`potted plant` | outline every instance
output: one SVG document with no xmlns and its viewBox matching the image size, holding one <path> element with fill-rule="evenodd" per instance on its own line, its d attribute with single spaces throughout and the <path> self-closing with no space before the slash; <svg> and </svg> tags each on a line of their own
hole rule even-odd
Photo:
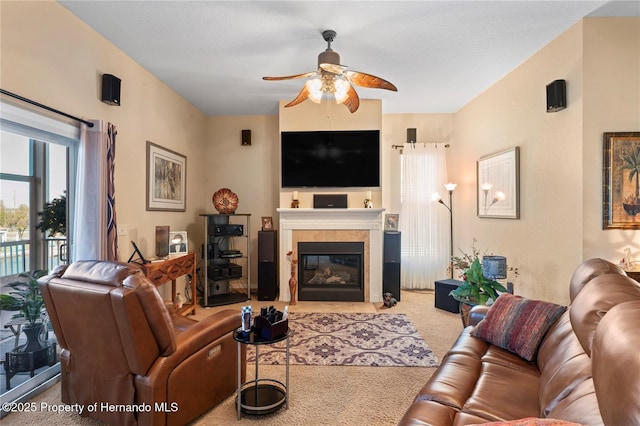
<svg viewBox="0 0 640 426">
<path fill-rule="evenodd" d="M 476 246 L 477 241 L 474 237 L 470 254 L 460 250 L 461 255 L 452 257 L 452 267 L 462 271 L 460 278 L 465 282 L 459 286 L 448 294 L 460 303 L 460 312 L 464 326 L 468 325 L 468 320 L 469 310 L 476 305 L 486 305 L 491 303 L 496 300 L 500 292 L 506 292 L 507 290 L 502 284 L 492 279 L 486 278 L 483 273 L 482 265 L 480 259 L 481 252 Z M 508 267 L 508 270 L 512 272 L 516 278 L 519 274 L 517 267 Z"/>
<path fill-rule="evenodd" d="M 66 196 L 61 194 L 60 198 L 56 198 L 51 201 L 45 203 L 43 212 L 37 212 L 41 219 L 35 227 L 44 233 L 48 232 L 50 236 L 54 236 L 58 234 L 66 235 Z"/>
<path fill-rule="evenodd" d="M 449 293 L 453 298 L 459 302 L 471 305 L 475 305 L 479 304 L 486 305 L 491 301 L 495 301 L 499 295 L 499 292 L 506 292 L 507 290 L 502 284 L 497 281 L 485 277 L 482 268 L 479 258 L 476 257 L 469 268 L 464 272 L 465 282 Z"/>
<path fill-rule="evenodd" d="M 6 284 L 12 290 L 7 294 L 0 294 L 0 310 L 13 311 L 18 311 L 13 315 L 12 319 L 23 318 L 29 323 L 22 328 L 27 338 L 27 343 L 17 348 L 15 352 L 27 353 L 36 351 L 45 347 L 44 343 L 40 337 L 43 331 L 44 323 L 42 320 L 42 313 L 44 309 L 44 302 L 37 281 L 40 277 L 46 275 L 46 271 L 42 270 L 38 270 L 28 273 L 23 273 L 19 275 L 22 280 Z"/>
</svg>

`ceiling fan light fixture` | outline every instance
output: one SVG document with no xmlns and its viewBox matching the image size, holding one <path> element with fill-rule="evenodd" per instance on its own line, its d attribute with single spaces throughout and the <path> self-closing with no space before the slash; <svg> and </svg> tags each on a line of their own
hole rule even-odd
<svg viewBox="0 0 640 426">
<path fill-rule="evenodd" d="M 336 78 L 334 82 L 334 89 L 333 94 L 337 103 L 340 104 L 344 102 L 348 97 L 348 93 L 350 85 L 346 80 L 340 78 Z"/>
<path fill-rule="evenodd" d="M 277 77 L 263 77 L 264 80 L 285 80 L 303 78 L 309 78 L 294 100 L 284 106 L 291 107 L 299 104 L 308 99 L 316 103 L 320 103 L 324 94 L 333 95 L 337 103 L 345 105 L 352 114 L 357 110 L 360 103 L 358 95 L 353 86 L 382 89 L 396 91 L 397 89 L 393 84 L 379 77 L 366 73 L 350 70 L 345 66 L 340 64 L 340 55 L 330 47 L 336 36 L 336 32 L 332 30 L 322 31 L 322 36 L 328 45 L 326 50 L 318 55 L 318 70 L 300 74 Z"/>
<path fill-rule="evenodd" d="M 316 103 L 320 103 L 322 98 L 323 89 L 323 82 L 318 78 L 312 78 L 307 81 L 305 85 L 308 91 L 308 98 L 312 101 Z"/>
</svg>

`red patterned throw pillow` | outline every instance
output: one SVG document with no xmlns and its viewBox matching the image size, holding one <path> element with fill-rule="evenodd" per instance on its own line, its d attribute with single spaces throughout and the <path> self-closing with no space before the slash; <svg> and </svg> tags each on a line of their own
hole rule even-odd
<svg viewBox="0 0 640 426">
<path fill-rule="evenodd" d="M 547 302 L 536 300 L 531 300 L 504 292 L 489 309 L 486 317 L 472 330 L 471 334 L 487 342 L 517 354 L 528 361 L 532 361 L 536 355 L 540 342 L 548 330 L 565 311 L 566 307 Z"/>
</svg>

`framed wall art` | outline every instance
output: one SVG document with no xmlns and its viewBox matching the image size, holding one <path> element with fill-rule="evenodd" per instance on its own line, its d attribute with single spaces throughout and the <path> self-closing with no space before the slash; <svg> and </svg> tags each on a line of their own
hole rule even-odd
<svg viewBox="0 0 640 426">
<path fill-rule="evenodd" d="M 519 147 L 514 147 L 507 150 L 480 158 L 477 163 L 477 215 L 481 218 L 494 218 L 519 219 L 520 215 L 519 208 Z"/>
<path fill-rule="evenodd" d="M 186 211 L 186 157 L 176 152 L 167 149 L 148 141 L 147 140 L 146 151 L 147 155 L 146 164 L 147 179 L 146 186 L 146 210 L 151 211 Z"/>
<path fill-rule="evenodd" d="M 640 132 L 605 132 L 603 138 L 603 229 L 640 229 Z"/>
</svg>

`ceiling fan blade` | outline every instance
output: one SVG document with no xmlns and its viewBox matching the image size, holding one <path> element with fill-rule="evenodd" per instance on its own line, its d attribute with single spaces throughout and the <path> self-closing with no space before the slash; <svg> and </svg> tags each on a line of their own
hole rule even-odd
<svg viewBox="0 0 640 426">
<path fill-rule="evenodd" d="M 320 69 L 334 74 L 342 74 L 347 68 L 348 67 L 342 65 L 336 64 L 326 63 L 322 63 L 318 65 Z"/>
<path fill-rule="evenodd" d="M 397 91 L 396 86 L 389 82 L 379 77 L 373 75 L 360 72 L 356 71 L 344 71 L 343 74 L 350 82 L 356 85 L 361 87 L 387 89 L 385 90 Z"/>
<path fill-rule="evenodd" d="M 347 98 L 343 103 L 349 110 L 352 114 L 353 113 L 359 108 L 359 97 L 352 85 L 349 85 L 349 89 L 347 93 Z"/>
<path fill-rule="evenodd" d="M 305 101 L 309 96 L 309 92 L 306 85 L 304 85 L 300 92 L 298 94 L 296 98 L 284 106 L 287 107 L 291 107 L 299 104 Z"/>
<path fill-rule="evenodd" d="M 284 80 L 293 79 L 304 78 L 312 76 L 317 74 L 317 71 L 312 71 L 314 72 L 309 72 L 301 74 L 287 76 L 273 77 L 263 77 L 263 80 L 273 81 Z"/>
</svg>

